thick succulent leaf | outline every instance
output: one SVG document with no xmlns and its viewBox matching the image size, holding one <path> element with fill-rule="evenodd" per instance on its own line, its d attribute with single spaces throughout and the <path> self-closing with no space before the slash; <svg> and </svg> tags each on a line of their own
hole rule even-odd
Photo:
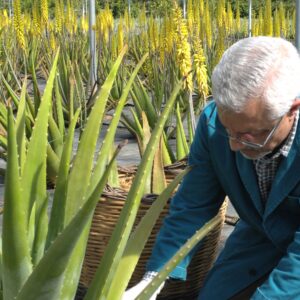
<svg viewBox="0 0 300 300">
<path fill-rule="evenodd" d="M 25 212 L 28 222 L 34 202 L 35 204 L 36 214 L 35 221 L 36 219 L 35 228 L 36 235 L 34 238 L 34 246 L 32 250 L 32 259 L 35 264 L 43 254 L 43 248 L 42 244 L 45 242 L 46 228 L 48 227 L 41 228 L 38 226 L 44 224 L 40 218 L 45 218 L 44 209 L 47 201 L 46 184 L 46 161 L 47 143 L 48 119 L 50 111 L 53 85 L 56 72 L 56 68 L 58 57 L 58 53 L 57 53 L 51 70 L 37 115 L 34 128 L 33 129 L 30 141 L 29 140 L 27 155 L 21 180 L 21 187 L 23 191 L 23 201 L 25 205 Z"/>
<path fill-rule="evenodd" d="M 2 77 L 1 75 L 2 82 L 3 82 L 5 87 L 13 102 L 16 108 L 18 107 L 19 103 L 19 99 L 17 95 L 11 87 L 4 77 L 3 73 L 2 75 L 1 73 Z"/>
<path fill-rule="evenodd" d="M 190 116 L 188 114 L 187 122 L 188 120 L 188 131 L 189 141 L 189 145 L 190 147 L 193 141 L 194 135 L 194 134 L 192 126 L 192 124 Z"/>
<path fill-rule="evenodd" d="M 140 256 L 148 239 L 155 224 L 167 202 L 170 198 L 173 192 L 176 187 L 181 181 L 184 176 L 191 170 L 191 166 L 176 176 L 176 177 L 158 197 L 149 209 L 142 219 L 139 224 L 131 235 L 129 239 L 123 254 L 122 258 L 115 274 L 109 294 L 107 300 L 115 300 L 120 299 L 127 286 L 133 272 L 138 262 Z"/>
<path fill-rule="evenodd" d="M 50 113 L 49 120 L 49 143 L 58 157 L 60 158 L 63 146 L 63 136 L 60 131 L 58 125 L 55 121 L 52 115 Z"/>
<path fill-rule="evenodd" d="M 86 299 L 91 300 L 102 299 L 106 299 L 109 292 L 114 275 L 119 263 L 130 234 L 138 209 L 144 190 L 146 178 L 151 171 L 151 167 L 154 155 L 163 131 L 163 127 L 166 121 L 168 116 L 171 111 L 178 93 L 183 85 L 180 81 L 174 89 L 170 98 L 167 102 L 165 107 L 152 133 L 149 143 L 139 166 L 126 200 L 118 222 L 113 233 L 94 278 L 86 295 Z"/>
<path fill-rule="evenodd" d="M 34 103 L 35 111 L 37 112 L 41 102 L 41 93 L 40 95 L 39 87 L 36 75 L 36 70 L 35 72 L 36 66 L 35 67 L 34 57 L 32 56 L 30 57 L 31 69 L 32 79 L 33 87 L 34 99 Z"/>
<path fill-rule="evenodd" d="M 183 125 L 181 119 L 180 112 L 179 103 L 177 103 L 176 110 L 176 123 L 177 121 L 176 128 L 176 144 L 177 156 L 177 160 L 180 160 L 187 156 L 189 150 L 184 131 Z"/>
<path fill-rule="evenodd" d="M 160 194 L 166 187 L 167 185 L 165 176 L 163 158 L 162 147 L 163 141 L 163 137 L 161 137 L 157 150 L 154 157 L 152 173 L 151 180 L 151 189 L 152 193 L 156 194 Z"/>
<path fill-rule="evenodd" d="M 25 161 L 26 153 L 26 144 L 25 127 L 26 97 L 27 80 L 25 79 L 23 85 L 19 103 L 16 120 L 16 132 L 17 136 L 18 154 L 19 158 L 20 174 L 21 176 L 22 173 Z"/>
<path fill-rule="evenodd" d="M 55 85 L 55 96 L 54 109 L 56 118 L 56 122 L 57 124 L 61 135 L 64 136 L 65 128 L 64 123 L 64 119 L 62 103 L 62 97 L 59 89 L 59 85 L 58 76 L 56 76 Z"/>
<path fill-rule="evenodd" d="M 151 296 L 167 278 L 169 274 L 196 245 L 210 232 L 219 225 L 222 220 L 218 215 L 212 219 L 208 222 L 191 237 L 179 250 L 165 265 L 155 277 L 145 288 L 135 300 L 148 300 Z"/>
<path fill-rule="evenodd" d="M 4 209 L 2 235 L 3 240 L 2 249 L 3 256 L 2 259 L 3 267 L 2 271 L 4 292 L 5 299 L 9 300 L 14 299 L 17 294 L 30 274 L 32 270 L 30 251 L 27 238 L 27 221 L 24 204 L 22 197 L 19 175 L 18 150 L 17 151 L 16 133 L 11 108 L 8 108 L 8 149 L 7 166 L 5 180 Z"/>
<path fill-rule="evenodd" d="M 66 198 L 68 183 L 68 178 L 70 166 L 70 162 L 72 157 L 73 146 L 74 134 L 80 110 L 78 110 L 75 114 L 73 119 L 69 127 L 68 132 L 60 162 L 59 170 L 54 194 L 49 224 L 48 236 L 47 237 L 46 250 L 57 236 L 61 232 L 65 226 L 65 221 Z"/>
<path fill-rule="evenodd" d="M 142 146 L 143 152 L 141 156 L 143 156 L 151 137 L 151 129 L 148 122 L 145 112 L 142 112 L 143 135 Z M 146 179 L 145 180 L 145 185 L 144 194 L 148 194 L 151 193 L 152 172 L 149 172 Z M 152 165 L 153 161 L 152 160 L 150 168 L 152 169 Z"/>
<path fill-rule="evenodd" d="M 163 161 L 164 165 L 164 166 L 172 164 L 172 162 L 175 162 L 175 157 L 169 144 L 168 145 L 168 140 L 166 135 L 164 131 L 163 135 L 162 148 Z"/>
<path fill-rule="evenodd" d="M 120 187 L 119 178 L 118 168 L 117 161 L 115 161 L 112 168 L 108 178 L 108 184 L 109 186 L 117 188 Z M 109 151 L 113 152 L 115 147 L 113 146 L 111 146 L 111 150 Z M 111 159 L 111 152 L 108 158 Z"/>
<path fill-rule="evenodd" d="M 60 161 L 59 158 L 50 145 L 49 143 L 47 146 L 47 174 L 48 178 L 46 178 L 52 182 L 55 182 L 58 173 Z"/>
<path fill-rule="evenodd" d="M 150 127 L 153 128 L 154 128 L 155 125 L 158 117 L 152 102 L 144 86 L 139 78 L 139 85 L 141 92 L 143 98 L 145 102 L 144 103 L 145 107 L 142 109 L 147 113 L 147 117 Z"/>
</svg>

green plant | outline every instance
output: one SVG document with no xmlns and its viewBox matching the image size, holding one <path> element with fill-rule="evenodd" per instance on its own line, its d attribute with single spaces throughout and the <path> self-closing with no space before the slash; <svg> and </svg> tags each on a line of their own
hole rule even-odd
<svg viewBox="0 0 300 300">
<path fill-rule="evenodd" d="M 49 205 L 49 197 L 46 190 L 46 168 L 48 139 L 47 135 L 51 111 L 52 99 L 58 56 L 56 55 L 36 116 L 30 139 L 25 143 L 26 102 L 24 85 L 15 121 L 10 103 L 8 103 L 7 114 L 8 153 L 5 189 L 5 203 L 3 219 L 3 231 L 1 276 L 3 281 L 3 300 L 16 299 L 23 300 L 38 299 L 73 299 L 77 286 L 89 228 L 94 208 L 103 189 L 118 151 L 114 152 L 110 161 L 108 149 L 112 146 L 116 127 L 132 83 L 146 56 L 137 66 L 124 90 L 124 95 L 118 105 L 115 116 L 103 142 L 98 158 L 94 165 L 94 154 L 108 96 L 125 52 L 125 48 L 121 53 L 102 87 L 82 133 L 76 154 L 72 158 L 72 147 L 75 128 L 79 114 L 78 109 L 74 114 L 63 146 L 52 206 L 50 206 L 50 220 L 48 220 L 47 209 Z M 163 130 L 163 126 L 170 112 L 182 84 L 180 81 L 167 104 L 152 134 L 130 191 L 123 212 L 94 280 L 85 299 L 96 299 L 111 292 L 112 280 L 126 246 L 139 203 L 143 194 L 146 179 L 151 169 L 153 158 Z M 174 183 L 161 197 L 166 201 L 176 184 Z M 146 223 L 151 226 L 159 210 L 155 210 Z M 130 278 L 130 273 L 125 277 Z"/>
</svg>

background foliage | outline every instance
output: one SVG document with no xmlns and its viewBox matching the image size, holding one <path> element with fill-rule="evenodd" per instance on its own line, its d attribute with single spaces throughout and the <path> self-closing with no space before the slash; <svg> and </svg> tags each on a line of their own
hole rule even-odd
<svg viewBox="0 0 300 300">
<path fill-rule="evenodd" d="M 164 14 L 168 12 L 172 9 L 173 5 L 173 0 L 130 0 L 131 12 L 133 16 L 137 16 L 140 8 L 144 5 L 146 6 L 146 9 L 149 14 L 159 15 Z M 103 8 L 108 3 L 113 12 L 114 17 L 118 17 L 124 14 L 124 12 L 128 7 L 128 0 L 96 0 L 97 5 L 98 9 Z M 236 8 L 238 1 L 240 6 L 241 16 L 242 18 L 248 14 L 248 0 L 232 0 L 231 3 L 233 11 L 236 12 Z M 79 13 L 86 6 L 87 0 L 72 0 L 72 4 L 76 9 Z M 265 1 L 256 0 L 252 0 L 253 12 L 257 15 L 260 7 Z M 24 10 L 30 10 L 32 6 L 33 2 L 32 0 L 22 0 L 22 5 Z M 295 6 L 295 1 L 291 0 L 284 1 L 285 8 L 289 10 Z M 8 8 L 11 0 L 0 0 L 0 8 Z M 55 0 L 49 0 L 49 12 L 54 15 Z M 280 0 L 272 0 L 272 10 L 279 6 Z M 210 3 L 216 8 L 218 0 L 211 0 Z M 178 3 L 183 7 L 183 0 L 179 0 Z M 67 3 L 67 0 L 64 0 L 65 4 Z"/>
</svg>

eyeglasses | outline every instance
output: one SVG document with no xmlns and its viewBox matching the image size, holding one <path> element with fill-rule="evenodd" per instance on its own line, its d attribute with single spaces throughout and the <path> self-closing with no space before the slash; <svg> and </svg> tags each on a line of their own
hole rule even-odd
<svg viewBox="0 0 300 300">
<path fill-rule="evenodd" d="M 263 143 L 256 143 L 241 139 L 242 138 L 232 136 L 228 133 L 225 133 L 210 123 L 214 112 L 215 112 L 216 108 L 216 105 L 213 110 L 211 112 L 208 118 L 206 123 L 208 127 L 212 128 L 219 134 L 233 141 L 236 141 L 241 144 L 253 149 L 257 150 L 262 148 L 267 144 L 274 134 L 276 130 L 279 126 L 284 116 L 285 115 L 282 116 L 271 130 L 268 135 L 265 139 Z"/>
</svg>

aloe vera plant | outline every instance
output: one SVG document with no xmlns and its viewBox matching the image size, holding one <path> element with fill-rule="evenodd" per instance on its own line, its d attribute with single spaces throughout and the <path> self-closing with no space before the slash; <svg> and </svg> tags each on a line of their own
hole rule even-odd
<svg viewBox="0 0 300 300">
<path fill-rule="evenodd" d="M 88 154 L 94 152 L 97 136 L 94 135 L 97 126 L 100 131 L 100 127 L 106 99 L 126 50 L 126 47 L 118 58 L 100 92 L 99 96 L 81 139 L 81 143 L 76 154 L 71 173 L 69 168 L 70 164 L 73 134 L 79 111 L 75 113 L 63 151 L 59 172 L 59 177 L 53 202 L 49 225 L 47 215 L 48 197 L 46 191 L 46 163 L 48 122 L 50 114 L 51 101 L 58 57 L 56 56 L 37 115 L 31 137 L 27 149 L 26 156 L 23 156 L 24 146 L 24 97 L 21 97 L 16 123 L 14 124 L 12 112 L 8 107 L 8 159 L 5 192 L 5 209 L 3 227 L 3 266 L 2 271 L 4 299 L 40 299 L 42 294 L 45 299 L 72 299 L 77 287 L 78 281 L 68 281 L 66 270 L 71 265 L 74 269 L 75 259 L 69 264 L 69 259 L 78 245 L 77 240 L 83 237 L 82 233 L 86 230 L 91 219 L 93 209 L 106 182 L 109 168 L 102 168 L 103 171 L 93 190 L 85 190 L 81 195 L 72 193 L 75 186 L 80 184 L 87 175 L 86 169 L 81 169 L 82 177 L 78 172 L 81 167 L 89 165 L 90 175 L 92 170 L 93 156 Z M 74 294 L 68 298 L 62 295 L 63 287 Z M 84 245 L 80 244 L 81 261 L 84 254 Z M 105 160 L 101 162 L 105 167 L 107 164 L 107 156 L 101 155 Z M 70 206 L 70 202 L 74 202 L 79 201 L 77 206 Z M 19 219 L 17 227 L 13 225 L 15 219 Z M 79 276 L 80 262 L 76 267 Z M 114 135 L 113 130 L 106 135 Z M 76 176 L 72 176 L 72 172 L 76 172 Z M 22 201 L 19 200 L 22 192 Z M 69 241 L 67 246 L 65 241 Z"/>
</svg>

